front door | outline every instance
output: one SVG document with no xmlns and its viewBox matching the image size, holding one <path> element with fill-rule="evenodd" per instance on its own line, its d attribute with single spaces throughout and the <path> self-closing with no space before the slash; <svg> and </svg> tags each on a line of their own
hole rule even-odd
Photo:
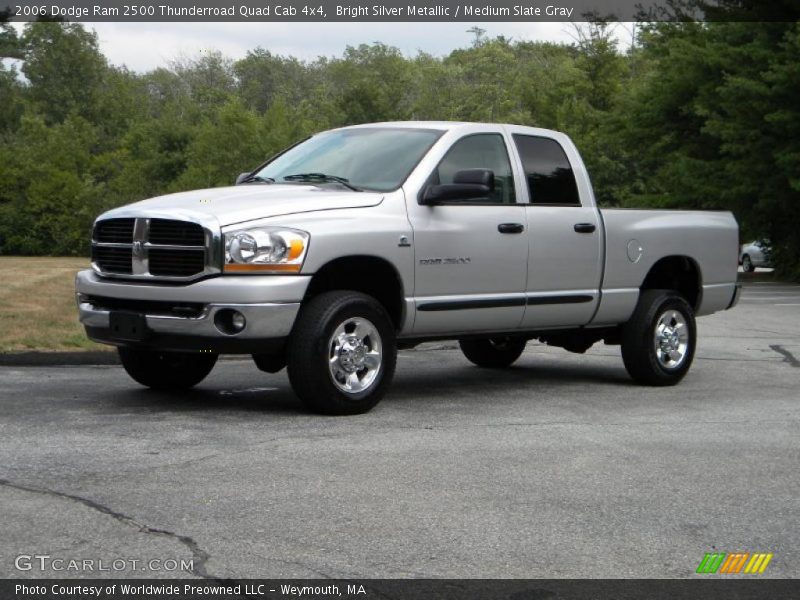
<svg viewBox="0 0 800 600">
<path fill-rule="evenodd" d="M 430 176 L 429 184 L 452 183 L 457 171 L 474 168 L 491 169 L 495 176 L 495 189 L 488 199 L 480 202 L 468 201 L 450 201 L 446 204 L 431 206 L 414 205 L 409 214 L 414 233 L 415 263 L 415 292 L 416 314 L 414 334 L 425 334 L 513 330 L 518 327 L 524 314 L 528 245 L 524 206 L 516 202 L 515 184 L 504 136 L 499 133 L 480 133 L 466 136 L 455 142 Z"/>
</svg>

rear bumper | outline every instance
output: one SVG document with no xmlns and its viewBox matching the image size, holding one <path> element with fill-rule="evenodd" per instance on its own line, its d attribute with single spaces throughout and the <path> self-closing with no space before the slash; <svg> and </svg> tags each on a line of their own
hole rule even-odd
<svg viewBox="0 0 800 600">
<path fill-rule="evenodd" d="M 228 276 L 205 280 L 186 285 L 140 284 L 104 280 L 91 271 L 81 271 L 76 278 L 76 292 L 80 320 L 90 338 L 97 342 L 121 346 L 140 346 L 168 350 L 190 350 L 223 353 L 255 353 L 268 351 L 276 345 L 281 345 L 291 331 L 310 278 L 293 276 Z M 141 325 L 135 333 L 112 327 L 112 312 L 132 315 Z M 223 311 L 235 311 L 244 317 L 245 325 L 241 331 L 232 334 L 224 325 Z M 194 309 L 183 315 L 175 307 L 186 310 L 181 304 L 191 305 Z"/>
<path fill-rule="evenodd" d="M 737 282 L 730 302 L 726 309 L 732 309 L 737 305 L 741 295 L 742 286 L 742 282 Z"/>
<path fill-rule="evenodd" d="M 719 311 L 726 310 L 733 307 L 738 299 L 740 292 L 740 283 L 732 281 L 728 283 L 703 284 L 702 288 L 702 292 L 699 306 L 696 310 L 696 316 L 703 316 L 712 314 Z"/>
</svg>

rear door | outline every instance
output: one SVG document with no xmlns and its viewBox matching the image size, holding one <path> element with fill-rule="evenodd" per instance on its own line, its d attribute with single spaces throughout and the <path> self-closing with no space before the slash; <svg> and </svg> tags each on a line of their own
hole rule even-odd
<svg viewBox="0 0 800 600">
<path fill-rule="evenodd" d="M 418 205 L 417 198 L 408 198 L 409 217 L 414 231 L 416 316 L 414 334 L 428 334 L 512 330 L 519 326 L 525 310 L 524 290 L 527 271 L 528 247 L 525 222 L 525 207 L 517 202 L 517 189 L 508 149 L 508 139 L 501 131 L 468 134 L 456 140 L 428 176 L 428 184 L 452 183 L 458 170 L 481 168 L 493 170 L 495 177 L 495 190 L 486 201 L 455 201 L 433 206 Z"/>
<path fill-rule="evenodd" d="M 590 321 L 597 307 L 602 271 L 603 232 L 599 214 L 594 204 L 586 173 L 581 160 L 571 143 L 546 136 L 535 135 L 512 130 L 513 146 L 524 171 L 525 183 L 525 197 L 529 250 L 526 293 L 526 308 L 522 323 L 524 329 L 585 325 Z"/>
</svg>

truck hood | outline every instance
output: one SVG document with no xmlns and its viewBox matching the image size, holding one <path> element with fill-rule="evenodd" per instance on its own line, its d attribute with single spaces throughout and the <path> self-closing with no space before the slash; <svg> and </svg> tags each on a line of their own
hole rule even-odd
<svg viewBox="0 0 800 600">
<path fill-rule="evenodd" d="M 145 216 L 151 215 L 164 218 L 191 219 L 199 217 L 214 217 L 222 227 L 254 220 L 298 213 L 324 210 L 368 207 L 380 204 L 383 198 L 383 193 L 349 191 L 336 187 L 295 184 L 250 184 L 237 186 L 196 190 L 165 195 L 127 205 L 104 213 L 99 218 L 107 218 L 140 215 Z"/>
</svg>

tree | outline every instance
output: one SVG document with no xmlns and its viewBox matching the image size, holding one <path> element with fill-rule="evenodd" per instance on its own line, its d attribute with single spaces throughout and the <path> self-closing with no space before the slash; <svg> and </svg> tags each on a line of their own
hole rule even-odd
<svg viewBox="0 0 800 600">
<path fill-rule="evenodd" d="M 0 238 L 4 239 L 3 253 L 56 255 L 71 255 L 87 251 L 91 222 L 101 209 L 92 174 L 93 158 L 90 150 L 97 140 L 95 129 L 82 117 L 70 116 L 62 124 L 48 125 L 42 117 L 28 113 L 22 117 L 21 125 L 13 142 L 2 157 L 4 174 L 0 181 Z"/>
<path fill-rule="evenodd" d="M 2 98 L 2 103 L 0 103 L 0 141 L 4 134 L 16 128 L 24 108 L 24 104 L 22 95 L 23 90 L 20 84 L 16 68 L 12 65 L 7 67 L 0 60 L 0 98 Z"/>
<path fill-rule="evenodd" d="M 4 58 L 21 59 L 24 57 L 16 31 L 9 23 L 11 12 L 9 8 L 5 10 L 0 10 L 0 59 Z"/>
<path fill-rule="evenodd" d="M 24 59 L 22 71 L 29 82 L 28 97 L 49 123 L 61 123 L 71 112 L 93 121 L 97 116 L 98 95 L 107 73 L 107 64 L 98 47 L 96 34 L 85 30 L 80 24 L 57 22 L 35 22 L 27 24 L 21 40 Z"/>
<path fill-rule="evenodd" d="M 722 0 L 706 8 L 702 0 L 669 0 L 673 21 L 644 24 L 638 28 L 635 47 L 620 53 L 610 22 L 598 18 L 577 30 L 573 45 L 490 38 L 474 27 L 474 41 L 442 58 L 422 53 L 406 58 L 398 49 L 380 43 L 350 47 L 341 56 L 310 61 L 276 55 L 262 47 L 232 61 L 217 51 L 180 59 L 145 74 L 108 66 L 98 48 L 96 36 L 77 23 L 29 23 L 20 37 L 0 15 L 0 55 L 21 58 L 23 78 L 14 63 L 0 63 L 0 237 L 6 240 L 0 252 L 77 253 L 86 251 L 87 227 L 101 210 L 165 192 L 230 184 L 238 173 L 313 132 L 346 124 L 406 118 L 511 122 L 568 132 L 581 150 L 601 205 L 733 209 L 745 237 L 770 237 L 782 271 L 800 280 L 800 31 L 791 2 L 755 3 L 748 0 Z M 716 21 L 744 15 L 758 22 L 697 22 L 690 20 L 699 7 L 715 12 Z M 770 21 L 777 11 L 790 16 Z"/>
<path fill-rule="evenodd" d="M 170 64 L 171 69 L 187 88 L 194 103 L 202 110 L 223 105 L 231 99 L 235 91 L 235 84 L 232 61 L 224 56 L 218 51 L 204 51 L 199 57 L 175 59 Z"/>
<path fill-rule="evenodd" d="M 413 79 L 410 64 L 397 49 L 380 43 L 369 45 L 363 44 L 357 47 L 348 46 L 343 57 L 326 63 L 324 72 L 327 76 L 327 85 L 347 124 L 380 121 L 409 119 L 411 112 L 411 86 Z"/>
<path fill-rule="evenodd" d="M 779 271 L 794 278 L 800 278 L 800 219 L 795 208 L 800 200 L 798 185 L 800 149 L 797 140 L 800 115 L 795 102 L 798 92 L 798 23 L 683 22 L 654 24 L 642 30 L 642 51 L 649 66 L 630 86 L 630 92 L 621 108 L 626 116 L 621 130 L 625 145 L 638 150 L 631 160 L 639 184 L 625 200 L 626 205 L 729 209 L 736 215 L 745 238 L 770 237 Z"/>
<path fill-rule="evenodd" d="M 284 98 L 294 104 L 301 101 L 310 92 L 312 80 L 309 76 L 305 65 L 295 58 L 275 55 L 260 47 L 247 53 L 246 57 L 232 64 L 237 83 L 237 93 L 247 107 L 263 114 L 277 98 Z"/>
<path fill-rule="evenodd" d="M 264 154 L 258 117 L 254 112 L 249 110 L 238 100 L 231 100 L 203 120 L 186 148 L 187 168 L 170 187 L 175 190 L 205 188 L 231 184 L 239 173 L 253 168 L 263 160 Z"/>
</svg>

